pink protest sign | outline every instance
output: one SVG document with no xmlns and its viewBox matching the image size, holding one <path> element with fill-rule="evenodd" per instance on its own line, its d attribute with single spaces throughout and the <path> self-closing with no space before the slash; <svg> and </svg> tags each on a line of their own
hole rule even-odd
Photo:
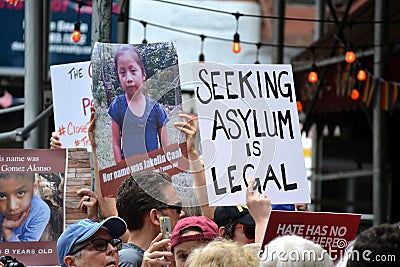
<svg viewBox="0 0 400 267">
<path fill-rule="evenodd" d="M 303 237 L 312 241 L 320 245 L 327 250 L 331 257 L 335 261 L 340 259 L 349 243 L 355 238 L 360 220 L 361 214 L 330 213 L 326 212 L 308 212 L 286 211 L 277 211 L 273 210 L 270 215 L 262 246 L 263 247 L 276 237 L 286 235 L 295 235 Z"/>
</svg>

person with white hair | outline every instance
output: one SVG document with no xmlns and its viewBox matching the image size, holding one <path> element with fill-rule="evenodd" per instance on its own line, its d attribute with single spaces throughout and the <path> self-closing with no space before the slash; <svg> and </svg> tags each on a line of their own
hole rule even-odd
<svg viewBox="0 0 400 267">
<path fill-rule="evenodd" d="M 328 252 L 319 245 L 305 238 L 293 235 L 288 235 L 286 236 L 280 236 L 276 238 L 269 243 L 265 245 L 263 253 L 260 253 L 260 263 L 259 267 L 329 267 L 333 267 L 334 263 L 330 257 Z"/>
</svg>

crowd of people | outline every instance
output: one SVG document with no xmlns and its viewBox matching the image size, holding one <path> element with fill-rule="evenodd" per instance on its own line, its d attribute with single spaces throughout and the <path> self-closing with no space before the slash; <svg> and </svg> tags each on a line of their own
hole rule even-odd
<svg viewBox="0 0 400 267">
<path fill-rule="evenodd" d="M 141 266 L 145 267 L 162 266 L 194 266 L 198 267 L 213 266 L 258 266 L 262 267 L 277 266 L 335 266 L 334 262 L 320 245 L 299 236 L 283 236 L 274 238 L 262 252 L 261 245 L 267 224 L 269 213 L 273 208 L 293 209 L 290 205 L 285 207 L 273 206 L 268 198 L 254 190 L 254 178 L 250 181 L 246 195 L 247 206 L 228 206 L 214 207 L 208 206 L 206 199 L 204 170 L 195 145 L 196 128 L 190 115 L 180 114 L 184 121 L 175 123 L 176 127 L 186 134 L 189 160 L 197 195 L 201 204 L 199 216 L 186 216 L 178 196 L 167 174 L 160 172 L 143 172 L 131 175 L 120 185 L 116 198 L 105 198 L 89 189 L 80 189 L 79 194 L 82 198 L 79 206 L 87 212 L 88 219 L 83 220 L 68 227 L 58 240 L 57 245 L 59 259 L 61 266 L 122 266 L 126 267 Z M 385 262 L 386 266 L 396 266 L 400 257 L 400 225 L 379 225 L 360 234 L 355 241 L 353 249 L 364 251 L 371 248 L 375 254 L 392 252 L 397 258 L 395 262 Z M 281 257 L 273 257 L 273 253 L 293 251 L 300 253 L 307 250 L 323 256 L 317 259 L 303 259 L 299 261 L 288 255 Z M 164 238 L 160 229 L 160 220 L 161 216 L 169 216 L 171 224 L 172 232 L 169 238 Z M 355 260 L 343 259 L 336 265 L 341 266 L 375 266 L 370 262 L 361 259 Z M 92 143 L 93 157 L 97 157 L 93 132 L 95 127 L 94 110 L 93 107 L 89 130 L 89 137 Z M 57 135 L 53 134 L 51 141 L 51 148 L 60 148 L 61 144 Z M 96 190 L 99 190 L 97 165 L 94 159 L 94 167 Z M 98 212 L 104 219 L 100 222 Z"/>
<path fill-rule="evenodd" d="M 121 183 L 115 198 L 106 198 L 101 195 L 95 138 L 94 134 L 95 124 L 94 110 L 92 106 L 88 132 L 92 147 L 95 191 L 83 188 L 76 193 L 82 198 L 78 206 L 87 213 L 87 218 L 69 226 L 59 238 L 57 242 L 57 250 L 60 263 L 63 267 L 97 266 L 148 267 L 174 266 L 207 267 L 230 267 L 311 266 L 331 266 L 335 265 L 328 253 L 319 245 L 302 237 L 291 235 L 278 237 L 262 247 L 264 234 L 266 229 L 270 212 L 272 209 L 299 211 L 308 210 L 305 204 L 272 205 L 269 197 L 254 190 L 256 180 L 250 179 L 246 193 L 246 206 L 223 206 L 213 207 L 208 205 L 204 167 L 195 146 L 196 128 L 194 119 L 186 114 L 179 114 L 182 120 L 174 123 L 174 126 L 186 135 L 188 158 L 194 186 L 200 208 L 199 215 L 186 212 L 169 176 L 162 172 L 143 172 L 132 174 Z M 168 117 L 159 105 L 144 95 L 141 88 L 147 77 L 143 63 L 137 51 L 131 46 L 122 46 L 116 53 L 114 57 L 116 73 L 125 93 L 115 98 L 109 109 L 109 113 L 112 119 L 112 144 L 116 163 L 127 157 L 147 152 L 168 145 L 165 127 Z M 353 249 L 362 251 L 373 250 L 375 254 L 392 252 L 396 257 L 396 262 L 384 262 L 395 266 L 400 259 L 400 233 L 399 224 L 388 226 L 378 226 L 362 234 L 355 240 Z M 139 134 L 123 124 L 127 113 L 131 118 L 132 128 L 139 126 L 141 117 L 154 118 L 151 130 L 140 126 L 140 138 L 136 138 L 138 146 L 131 147 L 121 137 L 122 127 L 127 131 L 125 138 L 130 139 Z M 343 266 L 374 266 L 373 262 L 345 258 L 336 264 Z M 291 256 L 289 251 L 301 254 L 306 251 L 312 251 L 317 257 L 299 259 Z M 62 145 L 57 134 L 53 133 L 50 140 L 51 148 L 61 148 Z M 166 225 L 170 235 L 163 235 L 161 224 L 163 217 L 168 217 L 170 225 Z M 151 148 L 142 146 L 152 144 Z"/>
</svg>

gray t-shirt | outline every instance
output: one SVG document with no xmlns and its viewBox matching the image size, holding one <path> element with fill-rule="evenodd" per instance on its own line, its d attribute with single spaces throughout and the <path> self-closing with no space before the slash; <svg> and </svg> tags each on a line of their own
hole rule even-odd
<svg viewBox="0 0 400 267">
<path fill-rule="evenodd" d="M 141 266 L 144 253 L 144 250 L 143 250 L 134 244 L 130 243 L 123 243 L 122 246 L 121 250 L 119 252 L 119 267 L 139 267 Z"/>
</svg>

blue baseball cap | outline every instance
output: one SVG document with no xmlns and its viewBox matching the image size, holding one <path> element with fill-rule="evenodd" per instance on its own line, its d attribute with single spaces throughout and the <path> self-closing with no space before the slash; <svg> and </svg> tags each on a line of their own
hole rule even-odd
<svg viewBox="0 0 400 267">
<path fill-rule="evenodd" d="M 64 260 L 65 256 L 69 254 L 73 246 L 88 239 L 96 233 L 101 227 L 105 227 L 113 238 L 118 238 L 123 235 L 126 231 L 127 227 L 125 221 L 119 217 L 115 216 L 112 216 L 99 223 L 89 219 L 85 219 L 71 225 L 62 233 L 57 242 L 57 249 L 59 261 L 62 267 L 66 267 Z"/>
</svg>

